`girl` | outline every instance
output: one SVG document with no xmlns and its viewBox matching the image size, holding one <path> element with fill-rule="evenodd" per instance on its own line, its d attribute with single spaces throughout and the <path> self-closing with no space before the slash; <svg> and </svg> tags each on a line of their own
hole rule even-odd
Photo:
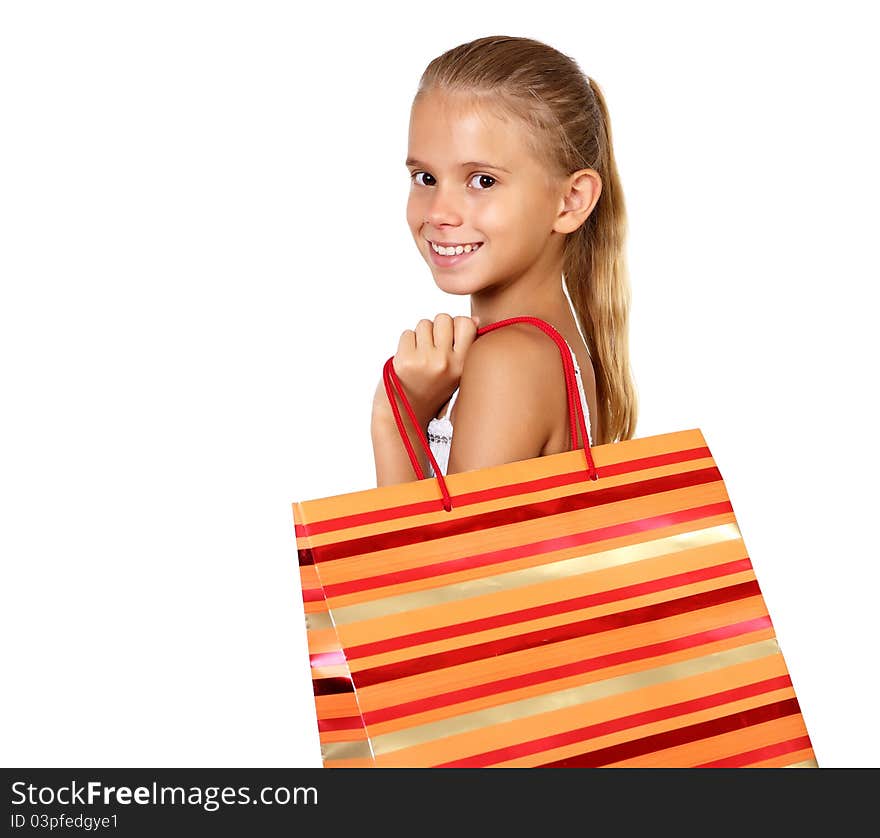
<svg viewBox="0 0 880 838">
<path fill-rule="evenodd" d="M 572 59 L 541 42 L 521 37 L 489 36 L 455 47 L 432 61 L 423 73 L 411 111 L 407 165 L 412 182 L 406 216 L 413 238 L 439 287 L 450 294 L 470 295 L 471 317 L 440 314 L 401 334 L 393 367 L 444 475 L 570 450 L 569 414 L 563 369 L 557 345 L 537 326 L 518 322 L 476 337 L 478 328 L 513 316 L 530 315 L 547 321 L 565 338 L 572 355 L 591 446 L 632 438 L 636 426 L 637 402 L 629 366 L 628 337 L 629 287 L 624 259 L 625 207 L 612 147 L 608 112 L 601 92 Z M 381 379 L 374 397 L 371 428 L 378 487 L 416 479 Z M 436 476 L 405 411 L 401 411 L 425 474 Z"/>
</svg>

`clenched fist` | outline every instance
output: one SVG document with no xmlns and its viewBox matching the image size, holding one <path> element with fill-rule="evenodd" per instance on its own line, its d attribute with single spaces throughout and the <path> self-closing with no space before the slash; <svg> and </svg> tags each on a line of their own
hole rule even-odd
<svg viewBox="0 0 880 838">
<path fill-rule="evenodd" d="M 440 313 L 433 320 L 421 319 L 414 330 L 407 330 L 402 333 L 393 360 L 393 368 L 420 424 L 424 426 L 450 397 L 460 382 L 467 352 L 477 336 L 478 320 L 468 316 L 451 317 L 448 313 Z M 390 410 L 384 384 L 381 379 L 374 400 L 374 409 L 378 406 Z"/>
</svg>

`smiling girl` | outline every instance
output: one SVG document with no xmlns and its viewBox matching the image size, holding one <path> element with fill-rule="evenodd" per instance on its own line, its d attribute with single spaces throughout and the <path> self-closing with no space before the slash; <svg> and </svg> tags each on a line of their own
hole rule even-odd
<svg viewBox="0 0 880 838">
<path fill-rule="evenodd" d="M 432 61 L 423 73 L 411 110 L 407 164 L 412 182 L 406 216 L 414 241 L 442 291 L 470 297 L 470 317 L 439 314 L 402 333 L 392 364 L 444 475 L 563 452 L 570 448 L 569 414 L 563 368 L 556 343 L 534 324 L 516 323 L 478 335 L 478 329 L 511 317 L 527 315 L 547 321 L 565 338 L 574 366 L 591 446 L 633 438 L 638 405 L 629 366 L 628 333 L 630 294 L 624 251 L 626 224 L 625 205 L 612 149 L 609 116 L 601 91 L 570 58 L 547 45 L 529 38 L 490 36 L 455 47 Z M 374 398 L 371 429 L 378 487 L 416 479 L 381 379 Z M 415 444 L 424 473 L 435 476 L 426 454 Z"/>
</svg>

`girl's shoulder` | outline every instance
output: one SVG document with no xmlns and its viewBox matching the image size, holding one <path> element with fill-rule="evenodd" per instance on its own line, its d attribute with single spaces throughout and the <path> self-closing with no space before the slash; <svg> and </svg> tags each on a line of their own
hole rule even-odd
<svg viewBox="0 0 880 838">
<path fill-rule="evenodd" d="M 558 366 L 560 382 L 562 373 L 559 350 L 552 339 L 532 325 L 517 323 L 480 335 L 470 346 L 464 364 L 455 407 L 455 434 L 451 450 L 448 474 L 539 456 L 553 429 L 553 411 L 547 411 L 548 394 L 561 385 L 548 370 Z M 566 397 L 563 385 L 561 396 Z"/>
<path fill-rule="evenodd" d="M 511 373 L 521 373 L 517 378 L 536 379 L 547 373 L 548 365 L 555 365 L 562 371 L 559 349 L 553 339 L 536 326 L 526 323 L 513 323 L 480 336 L 470 345 L 463 367 L 462 382 L 468 373 L 473 377 L 482 374 L 491 374 L 493 370 L 505 370 Z"/>
</svg>

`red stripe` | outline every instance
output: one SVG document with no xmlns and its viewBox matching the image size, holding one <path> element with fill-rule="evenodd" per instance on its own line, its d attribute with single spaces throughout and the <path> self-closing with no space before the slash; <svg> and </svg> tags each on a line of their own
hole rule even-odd
<svg viewBox="0 0 880 838">
<path fill-rule="evenodd" d="M 732 512 L 732 506 L 728 500 L 703 506 L 668 513 L 568 535 L 457 558 L 417 567 L 323 586 L 328 598 L 479 568 L 616 538 L 623 537 Z"/>
<path fill-rule="evenodd" d="M 318 728 L 319 732 L 325 732 L 345 730 L 364 729 L 363 719 L 359 716 L 350 716 L 348 717 L 343 717 L 323 719 L 318 718 Z"/>
<path fill-rule="evenodd" d="M 774 744 L 697 766 L 701 768 L 727 768 L 746 767 L 753 763 L 812 747 L 809 736 L 803 736 L 797 738 Z"/>
<path fill-rule="evenodd" d="M 502 656 L 540 647 L 548 648 L 554 644 L 654 621 L 760 595 L 757 580 L 741 583 L 624 611 L 586 619 L 553 627 L 535 630 L 512 636 L 362 670 L 351 674 L 357 689 L 478 661 L 496 659 Z"/>
<path fill-rule="evenodd" d="M 354 686 L 352 682 L 349 678 L 339 677 L 329 677 L 327 678 L 318 678 L 312 679 L 313 691 L 315 696 L 331 695 L 354 692 Z"/>
<path fill-rule="evenodd" d="M 311 560 L 320 563 L 450 537 L 582 510 L 670 491 L 722 481 L 719 469 L 711 467 L 669 475 L 602 489 L 593 489 L 539 502 L 534 502 L 450 520 L 439 520 L 434 523 L 406 527 L 398 530 L 324 544 L 311 546 Z M 307 551 L 300 551 L 301 561 L 310 561 Z"/>
<path fill-rule="evenodd" d="M 758 618 L 658 643 L 614 653 L 468 687 L 363 713 L 366 725 L 382 722 L 513 690 L 544 683 L 617 665 L 658 656 L 772 627 L 768 615 Z"/>
<path fill-rule="evenodd" d="M 599 767 L 694 742 L 799 713 L 800 709 L 796 699 L 791 698 L 705 722 L 662 733 L 541 765 L 540 768 L 576 768 Z"/>
<path fill-rule="evenodd" d="M 513 624 L 547 617 L 669 589 L 753 569 L 750 560 L 746 558 L 645 582 L 515 611 L 384 639 L 351 647 L 346 650 L 347 657 L 352 660 Z"/>
<path fill-rule="evenodd" d="M 691 713 L 791 686 L 789 675 L 783 675 L 686 701 L 582 727 L 550 736 L 501 748 L 442 764 L 435 767 L 475 768 L 488 766 L 624 730 Z"/>
<path fill-rule="evenodd" d="M 322 601 L 325 597 L 324 591 L 320 588 L 302 588 L 302 597 L 304 602 L 313 602 Z"/>
<path fill-rule="evenodd" d="M 438 499 L 425 501 L 294 525 L 296 537 L 304 537 L 429 513 L 437 511 Z M 456 508 L 554 488 L 584 481 L 584 470 L 581 468 L 573 472 L 476 491 L 455 496 Z M 697 459 L 711 458 L 709 447 L 698 447 L 644 458 L 640 458 L 602 466 L 600 479 Z"/>
<path fill-rule="evenodd" d="M 560 498 L 476 514 L 463 518 L 439 521 L 432 524 L 424 524 L 299 550 L 298 559 L 301 566 L 341 559 L 389 549 L 397 549 L 418 543 L 496 528 L 531 520 L 599 507 L 608 504 L 645 497 L 649 495 L 721 481 L 720 471 L 715 467 L 680 473 L 624 485 L 574 494 Z"/>
</svg>

